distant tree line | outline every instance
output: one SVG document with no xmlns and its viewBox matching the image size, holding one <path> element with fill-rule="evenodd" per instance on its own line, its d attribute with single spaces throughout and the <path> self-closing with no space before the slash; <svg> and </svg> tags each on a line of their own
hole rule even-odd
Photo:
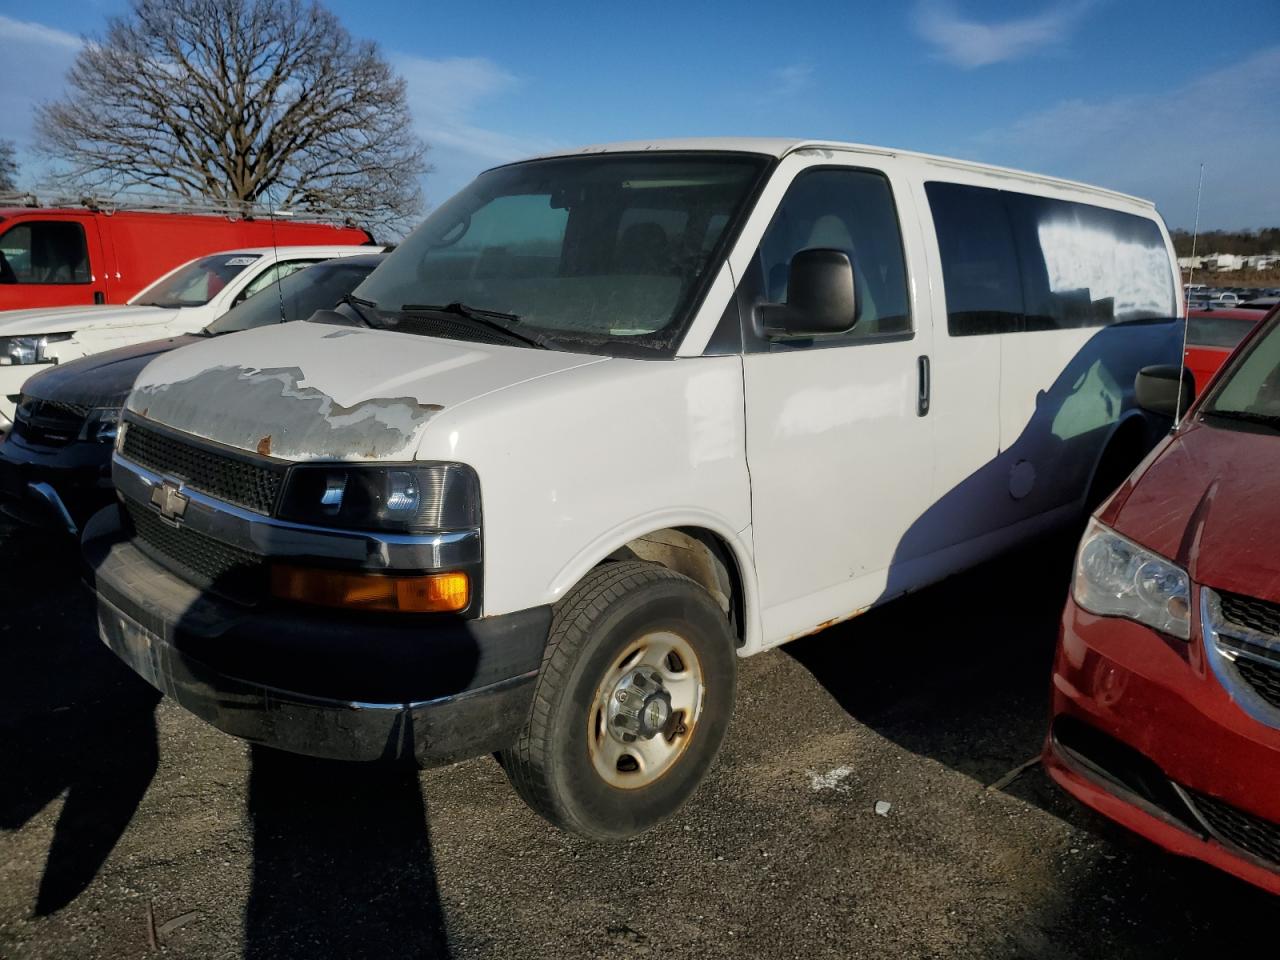
<svg viewBox="0 0 1280 960">
<path fill-rule="evenodd" d="M 17 182 L 18 172 L 15 147 L 12 142 L 5 140 L 0 140 L 0 192 L 12 192 L 17 190 Z"/>
<path fill-rule="evenodd" d="M 1257 230 L 1235 231 L 1214 230 L 1200 233 L 1195 245 L 1197 255 L 1207 255 L 1213 253 L 1247 255 L 1280 252 L 1280 226 Z M 1181 257 L 1192 255 L 1192 234 L 1185 230 L 1171 230 L 1171 236 L 1177 255 Z"/>
</svg>

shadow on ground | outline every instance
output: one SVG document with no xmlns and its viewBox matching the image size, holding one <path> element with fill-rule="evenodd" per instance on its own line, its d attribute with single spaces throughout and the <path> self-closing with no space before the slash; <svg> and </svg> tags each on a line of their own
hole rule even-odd
<svg viewBox="0 0 1280 960">
<path fill-rule="evenodd" d="M 444 918 L 439 903 L 429 835 L 417 771 L 410 766 L 364 765 L 309 759 L 254 746 L 252 750 L 248 801 L 254 852 L 251 892 L 245 913 L 245 957 L 254 960 L 321 957 L 449 957 Z"/>
</svg>

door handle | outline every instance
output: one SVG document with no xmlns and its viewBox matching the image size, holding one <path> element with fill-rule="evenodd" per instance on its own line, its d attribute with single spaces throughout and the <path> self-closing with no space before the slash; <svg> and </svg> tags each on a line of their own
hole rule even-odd
<svg viewBox="0 0 1280 960">
<path fill-rule="evenodd" d="M 930 362 L 928 356 L 920 355 L 917 362 L 918 377 L 917 416 L 922 417 L 929 413 L 931 387 L 930 382 Z"/>
<path fill-rule="evenodd" d="M 94 291 L 93 296 L 94 305 L 101 305 L 105 303 L 105 294 L 101 291 Z"/>
</svg>

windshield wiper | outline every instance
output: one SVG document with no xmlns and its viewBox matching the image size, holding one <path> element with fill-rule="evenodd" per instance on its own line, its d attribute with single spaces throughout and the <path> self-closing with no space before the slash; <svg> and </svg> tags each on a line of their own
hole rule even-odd
<svg viewBox="0 0 1280 960">
<path fill-rule="evenodd" d="M 351 306 L 353 311 L 364 324 L 369 327 L 375 326 L 363 310 L 368 309 L 376 310 L 376 303 L 357 297 L 349 293 L 344 295 L 340 298 L 339 303 Z"/>
<path fill-rule="evenodd" d="M 460 317 L 475 323 L 501 332 L 512 338 L 541 349 L 556 349 L 556 343 L 549 338 L 532 332 L 527 333 L 514 329 L 513 324 L 518 323 L 521 319 L 518 315 L 474 308 L 457 301 L 445 305 L 405 304 L 400 311 L 404 313 L 434 313 Z"/>
<path fill-rule="evenodd" d="M 1203 415 L 1213 417 L 1267 426 L 1280 431 L 1280 415 L 1274 414 L 1267 414 L 1241 410 L 1229 410 L 1209 409 L 1204 411 Z"/>
</svg>

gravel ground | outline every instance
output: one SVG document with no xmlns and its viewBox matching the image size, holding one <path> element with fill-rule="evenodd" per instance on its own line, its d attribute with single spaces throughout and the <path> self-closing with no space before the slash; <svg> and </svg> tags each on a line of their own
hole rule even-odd
<svg viewBox="0 0 1280 960">
<path fill-rule="evenodd" d="M 611 847 L 556 833 L 518 802 L 495 761 L 486 758 L 420 774 L 291 758 L 246 747 L 163 700 L 119 664 L 95 639 L 90 598 L 76 585 L 74 554 L 38 535 L 0 524 L 0 957 L 126 957 L 158 952 L 191 958 L 608 957 L 1218 957 L 1275 940 L 1280 902 L 1205 867 L 1168 856 L 1076 807 L 1034 766 L 1000 791 L 986 786 L 1038 753 L 1046 722 L 1048 670 L 1072 544 L 1058 540 L 922 592 L 813 638 L 742 662 L 738 710 L 721 760 L 681 817 L 640 839 Z"/>
</svg>

